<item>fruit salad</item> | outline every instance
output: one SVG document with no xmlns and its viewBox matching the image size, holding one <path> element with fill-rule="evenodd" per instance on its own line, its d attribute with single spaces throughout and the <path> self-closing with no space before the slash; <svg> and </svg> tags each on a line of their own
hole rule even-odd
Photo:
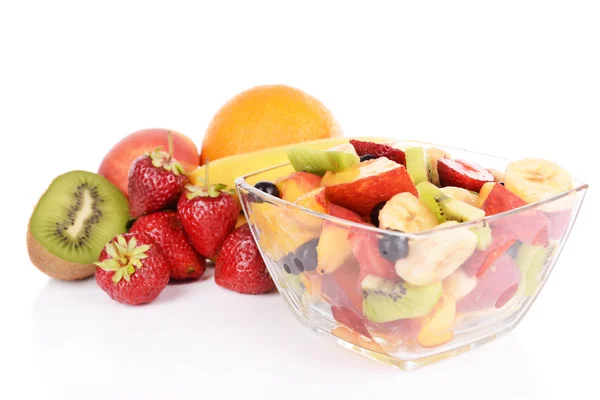
<svg viewBox="0 0 600 400">
<path fill-rule="evenodd" d="M 376 354 L 403 360 L 414 360 L 467 346 L 512 328 L 527 310 L 546 278 L 568 233 L 583 195 L 578 184 L 565 169 L 553 162 L 531 158 L 506 163 L 500 159 L 413 142 L 392 142 L 380 143 L 352 140 L 348 144 L 325 150 L 295 147 L 288 150 L 289 161 L 295 172 L 270 181 L 260 181 L 252 186 L 242 177 L 236 181 L 250 226 L 276 285 L 301 319 L 318 331 Z M 251 177 L 253 183 L 261 177 L 259 173 Z M 274 169 L 267 172 L 269 177 L 277 175 Z"/>
</svg>

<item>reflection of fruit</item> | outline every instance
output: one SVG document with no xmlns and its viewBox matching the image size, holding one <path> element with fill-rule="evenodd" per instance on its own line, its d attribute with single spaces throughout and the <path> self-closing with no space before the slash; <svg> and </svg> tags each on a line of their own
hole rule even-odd
<svg viewBox="0 0 600 400">
<path fill-rule="evenodd" d="M 429 165 L 428 154 L 423 147 L 410 147 L 405 151 L 406 157 L 406 168 L 414 183 L 417 184 L 424 181 L 429 181 Z"/>
<path fill-rule="evenodd" d="M 296 172 L 275 182 L 279 190 L 281 199 L 291 202 L 293 202 L 301 196 L 320 186 L 321 178 L 317 175 L 306 172 Z"/>
<path fill-rule="evenodd" d="M 453 339 L 453 334 L 452 330 L 456 313 L 456 302 L 453 298 L 443 295 L 439 302 L 431 313 L 424 324 L 422 329 L 419 334 L 417 340 L 422 347 L 434 347 L 448 342 Z"/>
<path fill-rule="evenodd" d="M 350 227 L 331 221 L 324 221 L 323 228 L 316 250 L 318 254 L 318 267 L 317 271 L 321 274 L 327 273 L 331 273 L 341 266 L 352 254 L 351 244 L 348 238 L 350 231 Z M 329 208 L 329 214 L 335 217 L 358 223 L 362 223 L 361 218 L 350 210 L 331 204 Z"/>
<path fill-rule="evenodd" d="M 565 210 L 552 212 L 546 212 L 545 214 L 549 221 L 549 238 L 553 240 L 559 240 L 566 232 L 568 228 L 571 221 L 571 215 L 572 211 L 570 208 Z"/>
<path fill-rule="evenodd" d="M 142 233 L 128 234 L 118 235 L 107 244 L 100 255 L 96 271 L 96 282 L 113 300 L 130 305 L 138 305 L 151 302 L 159 295 L 169 282 L 170 270 L 169 262 L 161 249 L 150 236 Z"/>
<path fill-rule="evenodd" d="M 338 173 L 327 172 L 323 178 L 321 184 L 326 187 L 326 192 L 331 202 L 354 211 L 362 217 L 368 219 L 372 210 L 378 203 L 389 200 L 396 194 L 402 192 L 409 192 L 416 195 L 417 191 L 405 167 L 385 158 L 380 158 L 361 163 Z"/>
<path fill-rule="evenodd" d="M 369 338 L 359 333 L 344 326 L 338 326 L 332 330 L 332 334 L 345 341 L 351 343 L 355 345 L 378 353 L 385 354 L 386 353 L 377 342 L 369 340 Z"/>
<path fill-rule="evenodd" d="M 160 147 L 164 149 L 168 149 L 168 133 L 171 132 L 173 139 L 173 157 L 179 161 L 185 171 L 190 171 L 197 167 L 199 162 L 198 151 L 191 139 L 179 133 L 165 129 L 145 129 L 128 135 L 119 142 L 106 154 L 99 167 L 98 173 L 105 177 L 121 190 L 126 196 L 128 193 L 128 178 L 130 166 L 136 158 L 143 155 L 147 152 L 153 151 Z"/>
<path fill-rule="evenodd" d="M 363 304 L 363 313 L 368 320 L 376 323 L 393 321 L 400 319 L 420 317 L 429 314 L 439 299 L 442 293 L 442 286 L 441 282 L 422 286 L 415 286 L 404 282 L 398 283 L 380 278 L 372 275 L 369 275 L 362 280 L 361 285 L 364 297 Z"/>
<path fill-rule="evenodd" d="M 219 248 L 227 236 L 235 227 L 240 210 L 231 195 L 221 190 L 225 189 L 217 185 L 208 189 L 187 185 L 179 200 L 177 209 L 182 224 L 195 249 L 203 256 L 210 258 L 215 256 Z"/>
<path fill-rule="evenodd" d="M 476 250 L 472 256 L 464 263 L 461 269 L 468 275 L 479 277 L 483 275 L 495 262 L 499 258 L 517 241 L 516 235 L 509 230 L 499 227 L 494 227 L 492 230 L 492 244 L 487 250 Z"/>
<path fill-rule="evenodd" d="M 305 171 L 322 177 L 327 171 L 336 172 L 342 171 L 348 168 L 356 165 L 360 163 L 360 159 L 357 155 L 350 153 L 341 151 L 319 150 L 301 147 L 293 147 L 288 150 L 288 158 L 295 171 Z"/>
<path fill-rule="evenodd" d="M 443 193 L 458 200 L 468 204 L 474 207 L 478 207 L 478 201 L 479 197 L 477 193 L 461 188 L 451 186 L 447 186 L 440 189 Z"/>
<path fill-rule="evenodd" d="M 437 168 L 441 186 L 454 186 L 478 192 L 485 183 L 494 181 L 493 175 L 483 168 L 475 164 L 462 160 L 453 160 L 445 158 L 439 159 Z"/>
<path fill-rule="evenodd" d="M 530 245 L 524 243 L 520 248 L 517 254 L 515 261 L 521 272 L 522 279 L 524 279 L 525 291 L 525 296 L 532 296 L 536 293 L 540 283 L 539 278 L 544 269 L 547 265 L 553 253 L 554 247 L 546 247 L 538 245 Z"/>
<path fill-rule="evenodd" d="M 357 332 L 366 337 L 371 338 L 371 335 L 367 329 L 364 322 L 362 318 L 358 316 L 355 312 L 348 308 L 335 305 L 331 307 L 332 314 L 335 320 L 341 324 L 354 331 Z"/>
<path fill-rule="evenodd" d="M 247 225 L 236 229 L 225 239 L 217 257 L 215 265 L 215 281 L 219 286 L 244 294 L 260 294 L 269 291 L 275 287 L 274 283 L 269 273 L 253 238 L 249 227 Z"/>
<path fill-rule="evenodd" d="M 348 143 L 349 139 L 341 137 L 316 140 L 302 143 L 271 148 L 225 157 L 215 161 L 210 160 L 210 179 L 214 182 L 224 184 L 231 188 L 235 187 L 234 182 L 236 178 L 278 165 L 284 164 L 289 162 L 287 151 L 290 147 L 299 147 L 326 150 L 339 145 Z M 295 171 L 291 165 L 285 166 L 261 173 L 258 177 L 251 177 L 247 178 L 247 182 L 251 184 L 257 183 L 259 179 L 264 180 L 276 181 L 280 177 L 286 176 Z M 203 165 L 188 173 L 188 177 L 191 183 L 197 186 L 202 185 L 205 175 L 206 166 Z M 372 138 L 376 141 L 384 141 L 389 139 L 379 138 Z"/>
<path fill-rule="evenodd" d="M 361 272 L 357 263 L 353 259 L 349 259 L 347 262 L 331 274 L 323 275 L 320 281 L 321 285 L 322 295 L 331 305 L 344 307 L 350 309 L 356 313 L 362 315 L 363 294 L 360 285 Z"/>
<path fill-rule="evenodd" d="M 209 159 L 214 160 L 231 155 L 311 140 L 341 136 L 341 130 L 328 109 L 316 99 L 297 89 L 283 85 L 266 85 L 252 88 L 237 95 L 228 101 L 215 115 L 209 125 L 203 139 L 201 159 L 203 164 Z"/>
<path fill-rule="evenodd" d="M 504 254 L 496 260 L 486 273 L 481 276 L 476 287 L 465 297 L 457 303 L 457 311 L 462 312 L 468 312 L 481 310 L 495 307 L 499 308 L 505 304 L 512 297 L 521 280 L 521 274 L 514 261 L 508 254 Z M 510 294 L 507 297 L 506 293 Z"/>
<path fill-rule="evenodd" d="M 27 236 L 27 243 L 29 255 L 33 264 L 43 272 L 52 277 L 64 280 L 75 280 L 85 278 L 94 274 L 95 268 L 93 264 L 97 259 L 105 244 L 116 235 L 126 232 L 126 225 L 129 219 L 127 199 L 116 187 L 102 176 L 84 171 L 72 171 L 55 178 L 38 202 L 30 219 Z"/>
<path fill-rule="evenodd" d="M 408 233 L 412 233 L 424 231 L 431 229 L 438 225 L 438 220 L 435 214 L 427 206 L 411 193 L 404 192 L 395 195 L 387 202 L 379 214 L 379 227 L 383 229 L 390 229 Z"/>
<path fill-rule="evenodd" d="M 505 184 L 507 189 L 529 203 L 538 202 L 567 191 L 573 187 L 572 179 L 569 173 L 555 163 L 540 159 L 525 159 L 513 162 L 508 165 L 506 171 Z"/>
<path fill-rule="evenodd" d="M 450 221 L 440 225 L 436 229 L 454 226 L 454 229 L 447 229 L 432 233 L 422 238 L 409 239 L 409 256 L 399 260 L 395 264 L 396 273 L 406 281 L 415 285 L 426 285 L 441 281 L 451 274 L 472 255 L 476 248 L 477 242 L 477 237 L 471 230 L 463 228 L 455 228 L 460 224 L 454 221 Z"/>
<path fill-rule="evenodd" d="M 203 275 L 205 268 L 205 261 L 204 257 L 199 256 L 185 233 L 176 211 L 164 211 L 150 214 L 142 217 L 135 221 L 130 229 L 129 233 L 145 233 L 149 235 L 161 249 L 168 260 L 170 265 L 170 278 L 178 280 L 197 278 Z"/>
<path fill-rule="evenodd" d="M 129 199 L 129 210 L 132 218 L 137 218 L 152 212 L 168 209 L 174 209 L 187 182 L 182 166 L 168 153 L 161 151 L 156 151 L 147 155 L 141 156 L 132 163 L 129 173 L 128 189 Z"/>
<path fill-rule="evenodd" d="M 359 156 L 371 155 L 376 158 L 385 157 L 399 164 L 406 165 L 406 159 L 404 151 L 390 146 L 391 145 L 380 143 L 376 143 L 370 140 L 371 141 L 350 140 L 350 143 L 354 148 Z"/>
<path fill-rule="evenodd" d="M 352 229 L 349 237 L 353 253 L 359 264 L 361 270 L 366 274 L 370 274 L 387 279 L 396 280 L 400 280 L 395 271 L 393 263 L 383 258 L 379 250 L 379 234 L 362 229 Z"/>
</svg>

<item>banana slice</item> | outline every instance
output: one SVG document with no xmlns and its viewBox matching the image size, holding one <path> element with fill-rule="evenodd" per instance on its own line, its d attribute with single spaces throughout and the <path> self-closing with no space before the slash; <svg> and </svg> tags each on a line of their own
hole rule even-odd
<svg viewBox="0 0 600 400">
<path fill-rule="evenodd" d="M 505 178 L 505 187 L 529 203 L 541 201 L 569 190 L 573 188 L 573 184 L 571 175 L 561 167 L 554 163 L 546 160 L 529 158 L 510 163 L 506 169 Z"/>
<path fill-rule="evenodd" d="M 464 272 L 463 268 L 459 268 L 445 279 L 443 283 L 444 291 L 446 293 L 455 300 L 457 301 L 467 296 L 477 285 L 477 278 L 474 276 L 470 276 Z"/>
<path fill-rule="evenodd" d="M 430 234 L 427 237 L 409 240 L 409 252 L 406 258 L 398 260 L 395 265 L 396 273 L 407 282 L 416 285 L 428 285 L 445 279 L 458 269 L 475 251 L 477 243 L 477 236 L 469 229 L 450 229 Z M 459 225 L 457 221 L 449 221 L 439 225 L 436 229 Z"/>
<path fill-rule="evenodd" d="M 412 233 L 419 232 L 431 229 L 438 225 L 438 220 L 436 216 L 427 206 L 411 193 L 405 192 L 396 195 L 387 202 L 379 214 L 380 228 L 397 230 L 408 233 Z"/>
<path fill-rule="evenodd" d="M 439 187 L 440 185 L 439 176 L 437 168 L 438 160 L 441 158 L 452 158 L 449 153 L 441 149 L 435 147 L 431 147 L 427 149 L 429 163 L 430 173 L 430 178 L 432 183 Z"/>
<path fill-rule="evenodd" d="M 478 194 L 475 193 L 463 188 L 455 187 L 451 186 L 447 186 L 440 189 L 443 193 L 458 200 L 462 201 L 477 208 L 479 198 Z"/>
</svg>

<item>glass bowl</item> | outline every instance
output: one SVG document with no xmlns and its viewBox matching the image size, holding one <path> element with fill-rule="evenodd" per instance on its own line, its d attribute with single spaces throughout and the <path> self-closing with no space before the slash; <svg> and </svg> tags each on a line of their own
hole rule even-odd
<svg viewBox="0 0 600 400">
<path fill-rule="evenodd" d="M 294 171 L 288 163 L 237 178 L 236 185 L 246 218 L 273 280 L 290 309 L 299 320 L 323 338 L 375 360 L 408 370 L 473 349 L 513 329 L 527 313 L 549 277 L 573 226 L 587 189 L 586 184 L 575 180 L 573 189 L 551 198 L 479 220 L 412 234 L 380 229 L 370 224 L 353 222 L 315 211 L 264 193 L 252 186 L 259 181 L 273 181 Z M 411 262 L 400 267 L 416 276 L 417 282 L 405 282 L 392 272 L 399 267 L 382 258 L 379 247 L 382 243 L 407 242 Z M 504 171 L 510 160 L 435 144 L 408 141 L 400 143 L 409 146 L 437 147 L 447 151 L 456 159 L 464 159 L 486 167 Z M 463 262 L 457 258 L 473 230 L 490 227 L 497 248 L 493 257 L 486 251 L 477 250 Z M 512 240 L 503 240 L 507 232 Z"/>
</svg>

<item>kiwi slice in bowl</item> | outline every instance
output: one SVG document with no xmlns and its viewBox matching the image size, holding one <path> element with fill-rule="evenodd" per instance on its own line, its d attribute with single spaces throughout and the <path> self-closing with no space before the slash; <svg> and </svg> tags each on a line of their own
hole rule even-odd
<svg viewBox="0 0 600 400">
<path fill-rule="evenodd" d="M 126 232 L 126 226 L 129 219 L 127 198 L 115 186 L 102 176 L 87 171 L 72 171 L 55 178 L 38 202 L 29 222 L 27 241 L 29 255 L 34 265 L 43 272 L 52 277 L 64 280 L 74 280 L 86 278 L 94 274 L 96 268 L 93 264 L 98 258 L 105 244 L 118 234 Z"/>
</svg>

